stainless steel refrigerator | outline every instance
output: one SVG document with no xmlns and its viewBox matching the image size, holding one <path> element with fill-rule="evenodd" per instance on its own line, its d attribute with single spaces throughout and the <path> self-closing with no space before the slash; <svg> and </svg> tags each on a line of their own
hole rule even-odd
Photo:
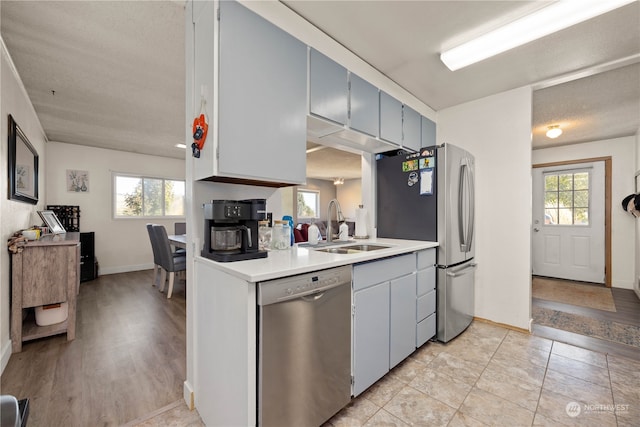
<svg viewBox="0 0 640 427">
<path fill-rule="evenodd" d="M 475 221 L 474 198 L 474 157 L 469 152 L 451 144 L 443 144 L 438 146 L 422 148 L 419 153 L 409 154 L 401 151 L 378 155 L 376 160 L 377 178 L 377 237 L 435 241 L 439 242 L 437 261 L 437 339 L 445 343 L 463 332 L 472 321 L 474 314 L 474 272 L 476 265 L 474 261 L 474 225 Z"/>
</svg>

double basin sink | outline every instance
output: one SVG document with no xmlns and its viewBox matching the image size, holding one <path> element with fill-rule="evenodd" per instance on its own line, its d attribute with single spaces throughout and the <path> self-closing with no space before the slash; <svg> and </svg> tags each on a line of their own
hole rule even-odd
<svg viewBox="0 0 640 427">
<path fill-rule="evenodd" d="M 316 249 L 309 245 L 309 249 L 312 249 L 321 252 L 336 254 L 354 254 L 371 251 L 389 248 L 390 246 L 369 244 L 349 244 L 349 245 L 333 247 L 335 246 L 325 247 Z"/>
</svg>

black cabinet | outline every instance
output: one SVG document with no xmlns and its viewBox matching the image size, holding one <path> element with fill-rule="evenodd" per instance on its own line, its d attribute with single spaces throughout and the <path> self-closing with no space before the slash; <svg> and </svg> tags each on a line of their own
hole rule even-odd
<svg viewBox="0 0 640 427">
<path fill-rule="evenodd" d="M 81 250 L 80 265 L 80 280 L 81 282 L 93 280 L 97 277 L 97 263 L 95 257 L 95 232 L 81 232 L 80 235 Z"/>
</svg>

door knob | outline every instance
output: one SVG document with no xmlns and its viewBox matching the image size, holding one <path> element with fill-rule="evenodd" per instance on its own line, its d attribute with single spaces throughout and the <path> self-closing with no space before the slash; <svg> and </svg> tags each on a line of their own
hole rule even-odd
<svg viewBox="0 0 640 427">
<path fill-rule="evenodd" d="M 539 232 L 540 230 L 540 229 L 536 227 L 535 229 L 534 227 L 534 231 L 536 232 Z"/>
</svg>

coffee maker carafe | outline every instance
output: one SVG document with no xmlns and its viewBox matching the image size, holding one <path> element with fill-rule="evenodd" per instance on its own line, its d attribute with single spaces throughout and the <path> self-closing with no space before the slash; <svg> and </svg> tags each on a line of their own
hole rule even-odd
<svg viewBox="0 0 640 427">
<path fill-rule="evenodd" d="M 228 262 L 261 258 L 267 257 L 269 252 L 258 250 L 258 221 L 266 218 L 266 199 L 249 199 L 247 200 L 213 200 L 209 203 L 204 203 L 204 216 L 205 220 L 204 235 L 204 247 L 202 251 L 202 256 L 220 262 Z"/>
</svg>

